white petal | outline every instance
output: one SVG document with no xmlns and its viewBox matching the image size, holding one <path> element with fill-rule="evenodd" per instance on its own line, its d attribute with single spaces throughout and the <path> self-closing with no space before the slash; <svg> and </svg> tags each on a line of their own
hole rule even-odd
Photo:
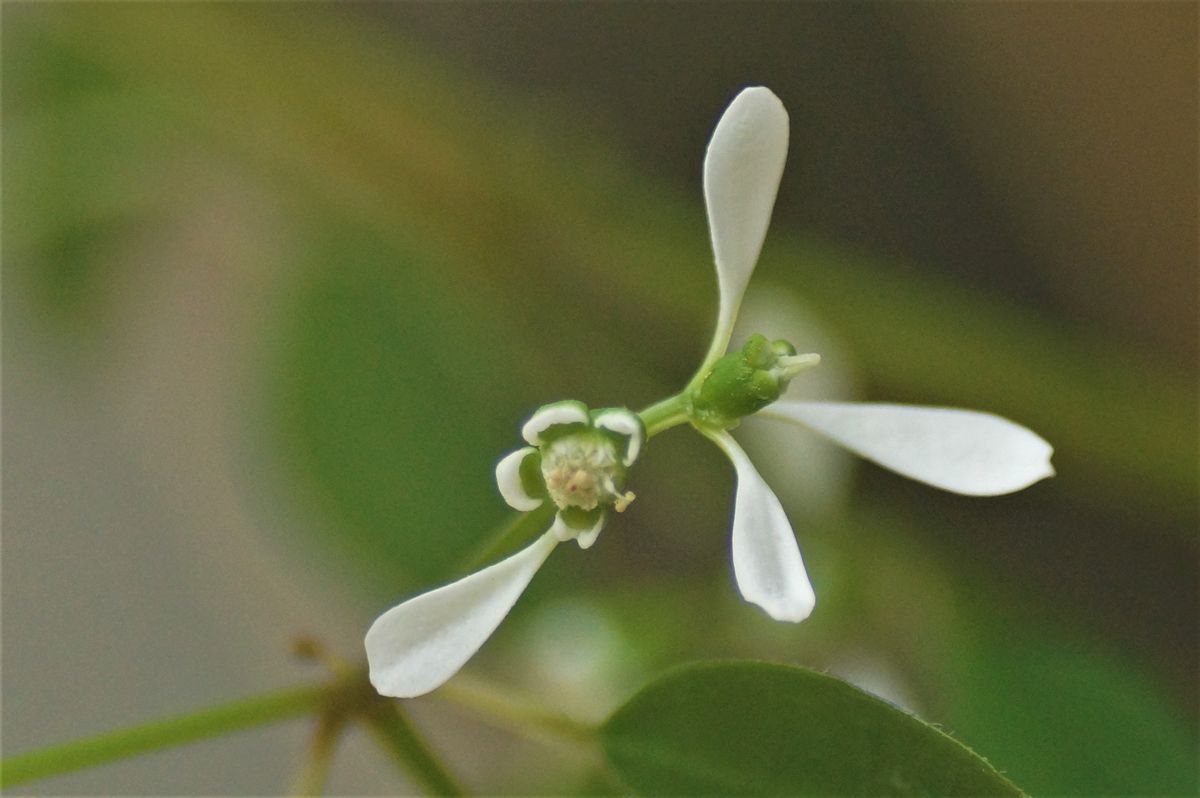
<svg viewBox="0 0 1200 798">
<path fill-rule="evenodd" d="M 581 549 L 588 549 L 594 544 L 606 521 L 606 514 L 602 512 L 594 525 L 586 530 L 580 530 L 569 525 L 562 519 L 561 514 L 556 514 L 555 519 L 548 533 L 556 538 L 560 542 L 565 542 L 574 539 Z"/>
<path fill-rule="evenodd" d="M 586 550 L 594 544 L 605 524 L 606 520 L 606 513 L 602 512 L 596 522 L 591 528 L 579 532 L 576 537 L 576 541 L 580 549 Z"/>
<path fill-rule="evenodd" d="M 1014 492 L 1055 473 L 1049 461 L 1054 449 L 1044 440 L 1027 428 L 993 414 L 952 408 L 865 403 L 817 403 L 780 401 L 762 411 L 760 415 L 797 422 L 822 434 L 867 459 L 903 475 L 945 490 L 968 495 L 996 495 Z"/>
<path fill-rule="evenodd" d="M 598 412 L 593 419 L 594 426 L 614 432 L 627 438 L 626 452 L 622 463 L 626 466 L 632 465 L 639 455 L 644 438 L 644 426 L 639 416 L 631 411 L 619 407 Z"/>
<path fill-rule="evenodd" d="M 815 596 L 807 575 L 793 531 L 779 501 L 735 440 L 726 432 L 704 433 L 727 454 L 735 467 L 737 478 L 732 538 L 733 565 L 739 589 L 746 600 L 760 606 L 775 620 L 798 622 L 808 617 L 815 604 Z"/>
<path fill-rule="evenodd" d="M 762 473 L 785 476 L 774 481 L 773 488 L 788 511 L 793 524 L 807 527 L 808 521 L 822 518 L 847 505 L 851 497 L 852 475 L 860 460 L 843 448 L 808 429 L 796 429 L 794 434 L 788 434 L 776 422 L 750 417 L 737 430 L 737 439 Z M 803 343 L 805 348 L 822 353 L 821 365 L 789 383 L 782 398 L 814 401 L 855 398 L 858 392 L 853 360 L 846 345 L 824 324 L 814 309 L 809 307 L 787 286 L 756 278 L 748 288 L 734 332 L 734 340 L 744 340 L 756 331 L 769 331 L 772 337 Z"/>
<path fill-rule="evenodd" d="M 778 98 L 765 87 L 752 87 L 744 90 L 735 98 L 718 123 L 708 148 L 704 166 L 704 191 L 720 292 L 719 316 L 713 344 L 706 362 L 725 351 L 741 299 L 756 263 L 766 234 L 787 154 L 789 130 L 787 114 Z"/>
<path fill-rule="evenodd" d="M 377 619 L 367 633 L 365 641 L 372 683 L 380 694 L 397 697 L 415 697 L 434 690 L 454 675 L 488 638 L 508 613 L 537 570 L 558 543 L 551 534 L 543 534 L 533 544 L 506 559 L 448 585 L 415 597 L 389 610 Z"/>
<path fill-rule="evenodd" d="M 525 459 L 538 451 L 533 447 L 526 447 L 508 454 L 500 460 L 495 469 L 497 485 L 500 492 L 505 501 L 513 508 L 519 511 L 528 512 L 542 505 L 543 499 L 531 496 L 526 493 L 521 479 L 520 468 Z"/>
<path fill-rule="evenodd" d="M 603 521 L 600 521 L 590 529 L 579 533 L 576 539 L 579 548 L 585 550 L 591 547 L 597 539 L 603 525 Z"/>
<path fill-rule="evenodd" d="M 537 446 L 542 443 L 541 434 L 551 427 L 559 425 L 582 423 L 586 424 L 589 419 L 586 405 L 576 400 L 566 400 L 546 405 L 537 410 L 525 424 L 522 429 L 522 435 L 529 444 Z"/>
<path fill-rule="evenodd" d="M 562 519 L 560 514 L 556 514 L 554 521 L 550 529 L 548 534 L 552 535 L 558 542 L 566 542 L 575 538 L 579 531 L 571 527 Z"/>
</svg>

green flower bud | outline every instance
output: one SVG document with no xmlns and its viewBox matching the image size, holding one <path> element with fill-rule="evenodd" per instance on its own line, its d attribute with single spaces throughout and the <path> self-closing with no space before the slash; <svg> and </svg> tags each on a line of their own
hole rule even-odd
<svg viewBox="0 0 1200 798">
<path fill-rule="evenodd" d="M 693 419 L 707 426 L 723 429 L 735 426 L 742 417 L 755 413 L 777 400 L 795 375 L 820 361 L 817 355 L 797 355 L 795 347 L 783 339 L 771 342 L 760 333 L 750 337 L 741 350 L 728 353 L 717 361 L 691 397 L 691 414 Z"/>
</svg>

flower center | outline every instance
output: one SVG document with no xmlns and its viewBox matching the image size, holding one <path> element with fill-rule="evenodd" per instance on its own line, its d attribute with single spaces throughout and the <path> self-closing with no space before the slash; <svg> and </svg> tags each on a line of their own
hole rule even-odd
<svg viewBox="0 0 1200 798">
<path fill-rule="evenodd" d="M 546 487 L 550 497 L 560 509 L 575 507 L 585 510 L 591 510 L 620 498 L 619 486 L 623 479 L 625 470 L 620 461 L 614 444 L 607 436 L 592 434 L 572 434 L 554 441 L 543 447 L 541 465 Z"/>
</svg>

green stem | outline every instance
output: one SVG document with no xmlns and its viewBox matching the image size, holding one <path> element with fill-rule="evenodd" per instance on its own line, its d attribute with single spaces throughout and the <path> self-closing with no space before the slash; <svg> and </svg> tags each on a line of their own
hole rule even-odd
<svg viewBox="0 0 1200 798">
<path fill-rule="evenodd" d="M 5 760 L 0 765 L 0 787 L 11 786 L 300 715 L 319 709 L 324 700 L 332 706 L 346 683 L 329 686 L 315 686 L 254 697 L 196 713 L 84 739 Z M 459 702 L 503 720 L 507 726 L 527 734 L 531 728 L 560 737 L 589 742 L 593 739 L 593 729 L 577 721 L 532 707 L 523 701 L 480 687 L 460 684 L 442 689 Z M 390 710 L 368 709 L 365 719 L 376 736 L 409 771 L 435 793 L 460 794 L 458 787 L 419 738 L 398 707 L 390 704 Z M 515 514 L 463 564 L 462 573 L 470 572 L 513 551 L 546 528 L 554 507 L 548 503 L 531 512 Z M 308 764 L 297 780 L 296 789 L 307 795 L 319 792 L 347 712 L 339 709 L 322 716 Z M 649 437 L 688 421 L 688 401 L 684 392 L 649 406 L 639 413 Z"/>
<path fill-rule="evenodd" d="M 538 706 L 526 697 L 503 691 L 493 685 L 460 675 L 440 688 L 434 696 L 447 700 L 491 717 L 498 725 L 526 736 L 535 738 L 545 736 L 568 740 L 580 744 L 593 745 L 596 741 L 596 731 L 591 725 L 559 713 Z"/>
<path fill-rule="evenodd" d="M 461 788 L 443 767 L 425 743 L 419 736 L 397 702 L 382 699 L 374 704 L 364 719 L 368 728 L 380 744 L 392 757 L 424 790 L 433 795 L 459 796 L 464 794 Z"/>
<path fill-rule="evenodd" d="M 244 699 L 195 713 L 86 738 L 7 759 L 0 763 L 0 789 L 31 781 L 108 763 L 113 761 L 310 713 L 330 699 L 329 686 L 319 685 L 292 689 Z"/>
<path fill-rule="evenodd" d="M 681 393 L 660 401 L 639 412 L 640 417 L 646 429 L 647 437 L 651 437 L 677 425 L 687 422 L 689 418 L 687 392 Z"/>
</svg>

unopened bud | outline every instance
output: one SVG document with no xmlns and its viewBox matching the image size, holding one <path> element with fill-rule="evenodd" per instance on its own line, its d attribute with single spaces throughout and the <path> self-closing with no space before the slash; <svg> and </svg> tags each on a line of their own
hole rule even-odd
<svg viewBox="0 0 1200 798">
<path fill-rule="evenodd" d="M 778 399 L 794 376 L 820 362 L 820 356 L 815 354 L 798 355 L 795 348 L 787 341 L 781 340 L 771 342 L 764 336 L 755 333 L 740 350 L 728 353 L 716 362 L 705 379 L 692 396 L 692 416 L 704 424 L 723 429 L 733 426 L 743 417 L 757 412 Z"/>
</svg>

